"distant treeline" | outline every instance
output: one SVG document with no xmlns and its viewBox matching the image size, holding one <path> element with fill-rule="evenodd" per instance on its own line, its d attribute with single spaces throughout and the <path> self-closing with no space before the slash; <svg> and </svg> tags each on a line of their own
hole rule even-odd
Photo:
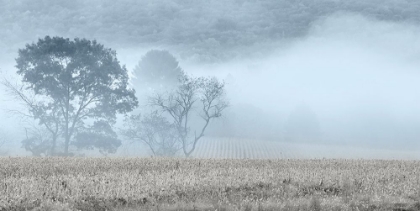
<svg viewBox="0 0 420 211">
<path fill-rule="evenodd" d="M 219 60 L 234 57 L 239 48 L 246 46 L 265 45 L 287 38 L 303 36 L 308 30 L 312 22 L 320 18 L 339 11 L 357 13 L 382 20 L 395 21 L 404 21 L 415 24 L 420 23 L 420 1 L 412 0 L 369 0 L 266 0 L 262 1 L 248 0 L 227 0 L 219 1 L 197 0 L 122 0 L 118 1 L 110 0 L 69 0 L 16 0 L 12 1 L 0 0 L 0 24 L 2 28 L 0 32 L 0 50 L 6 53 L 14 52 L 25 43 L 35 41 L 40 37 L 47 35 L 54 35 L 70 37 L 84 37 L 97 40 L 115 47 L 151 46 L 171 46 L 180 50 L 181 56 L 190 57 L 196 57 L 201 60 L 208 61 Z"/>
</svg>

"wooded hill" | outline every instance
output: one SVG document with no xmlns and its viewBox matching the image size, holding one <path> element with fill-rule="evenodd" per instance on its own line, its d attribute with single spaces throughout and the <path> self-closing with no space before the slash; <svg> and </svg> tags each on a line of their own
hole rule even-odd
<svg viewBox="0 0 420 211">
<path fill-rule="evenodd" d="M 305 35 L 313 22 L 321 18 L 336 12 L 344 12 L 357 13 L 380 20 L 406 22 L 416 24 L 420 23 L 420 1 L 414 0 L 309 0 L 266 0 L 262 1 L 248 0 L 225 0 L 221 1 L 195 0 L 94 0 L 85 1 L 81 0 L 40 0 L 36 1 L 28 0 L 0 0 L 0 24 L 2 28 L 0 32 L 0 53 L 14 53 L 26 43 L 36 41 L 38 37 L 50 36 L 81 37 L 89 39 L 96 39 L 113 48 L 155 46 L 170 46 L 178 50 L 183 58 L 193 57 L 201 61 L 214 61 L 229 59 L 247 51 L 239 49 L 251 46 L 268 46 L 274 42 Z"/>
</svg>

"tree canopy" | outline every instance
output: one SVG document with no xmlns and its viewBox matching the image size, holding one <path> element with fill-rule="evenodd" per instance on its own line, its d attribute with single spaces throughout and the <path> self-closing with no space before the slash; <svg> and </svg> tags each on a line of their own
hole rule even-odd
<svg viewBox="0 0 420 211">
<path fill-rule="evenodd" d="M 150 89 L 156 91 L 161 91 L 166 90 L 177 87 L 179 77 L 183 76 L 183 71 L 180 66 L 176 58 L 166 50 L 150 50 L 144 55 L 137 65 L 134 70 L 134 74 L 136 78 L 132 80 L 134 87 L 139 88 L 138 90 L 145 89 L 143 88 Z"/>
<path fill-rule="evenodd" d="M 116 132 L 114 132 L 111 126 L 108 122 L 104 121 L 96 121 L 93 125 L 89 127 L 84 129 L 76 134 L 75 139 L 72 143 L 74 145 L 79 149 L 87 149 L 92 150 L 95 148 L 99 149 L 99 152 L 104 155 L 111 153 L 115 153 L 122 144 L 121 140 L 119 140 Z"/>
<path fill-rule="evenodd" d="M 17 72 L 22 78 L 22 82 L 25 90 L 33 93 L 35 98 L 29 98 L 22 94 L 18 95 L 21 90 L 14 90 L 18 97 L 25 102 L 33 118 L 46 127 L 56 136 L 60 134 L 64 139 L 64 153 L 68 153 L 69 145 L 73 136 L 80 129 L 85 127 L 85 121 L 89 119 L 93 121 L 106 121 L 112 124 L 116 121 L 116 113 L 126 113 L 132 111 L 138 104 L 134 91 L 128 88 L 128 75 L 125 66 L 121 66 L 116 56 L 116 52 L 94 41 L 77 38 L 73 40 L 60 37 L 47 37 L 39 39 L 37 43 L 27 44 L 24 49 L 19 49 L 17 60 Z M 53 139 L 53 150 L 57 139 Z"/>
</svg>

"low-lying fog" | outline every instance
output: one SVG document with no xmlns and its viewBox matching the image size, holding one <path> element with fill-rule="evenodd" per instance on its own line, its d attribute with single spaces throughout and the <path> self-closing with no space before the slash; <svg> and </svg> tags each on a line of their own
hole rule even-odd
<svg viewBox="0 0 420 211">
<path fill-rule="evenodd" d="M 272 44 L 279 46 L 275 53 L 251 58 L 243 58 L 228 62 L 212 64 L 203 64 L 181 59 L 177 54 L 169 49 L 179 59 L 181 67 L 190 74 L 198 76 L 203 75 L 214 75 L 226 81 L 227 96 L 231 105 L 222 119 L 216 121 L 207 132 L 208 139 L 221 137 L 230 139 L 280 142 L 288 146 L 295 145 L 293 154 L 299 157 L 390 158 L 419 158 L 420 138 L 420 27 L 401 23 L 384 22 L 353 14 L 336 14 L 314 22 L 308 36 L 285 42 Z M 128 70 L 133 70 L 141 57 L 148 49 L 132 49 L 116 49 L 121 63 L 127 65 Z M 11 135 L 25 133 L 19 123 L 2 112 L 2 128 Z M 20 145 L 18 141 L 8 145 L 19 151 Z M 12 102 L 2 99 L 9 108 Z M 14 66 L 12 62 L 0 68 Z M 121 152 L 126 152 L 123 145 Z"/>
</svg>

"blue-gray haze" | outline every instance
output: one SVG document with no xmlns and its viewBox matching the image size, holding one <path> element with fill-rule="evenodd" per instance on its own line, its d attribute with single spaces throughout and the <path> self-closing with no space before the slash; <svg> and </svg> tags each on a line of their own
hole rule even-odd
<svg viewBox="0 0 420 211">
<path fill-rule="evenodd" d="M 267 141 L 300 144 L 299 150 L 309 153 L 318 146 L 327 146 L 318 152 L 317 157 L 366 157 L 370 154 L 381 150 L 390 154 L 378 153 L 377 158 L 419 158 L 420 144 L 420 26 L 420 2 L 415 1 L 307 0 L 294 1 L 284 0 L 268 0 L 264 1 L 238 0 L 217 1 L 171 0 L 74 1 L 60 1 L 0 0 L 0 69 L 3 77 L 16 78 L 14 64 L 18 49 L 46 35 L 95 39 L 106 46 L 116 50 L 120 60 L 131 72 L 145 53 L 151 49 L 165 49 L 173 54 L 187 73 L 198 76 L 216 76 L 226 82 L 227 97 L 230 101 L 230 106 L 223 117 L 215 122 L 206 133 L 208 137 L 244 140 Z M 14 102 L 2 87 L 0 91 L 0 138 L 6 141 L 2 148 L 12 154 L 23 154 L 20 142 L 25 136 L 25 129 L 35 124 L 11 114 L 8 110 L 20 108 L 18 102 Z"/>
</svg>

